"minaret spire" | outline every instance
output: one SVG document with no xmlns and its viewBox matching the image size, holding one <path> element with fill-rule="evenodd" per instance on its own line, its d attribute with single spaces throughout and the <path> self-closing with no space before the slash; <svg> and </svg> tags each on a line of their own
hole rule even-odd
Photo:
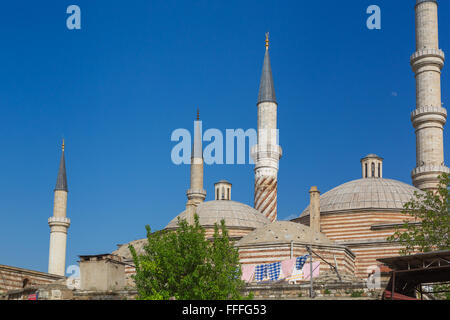
<svg viewBox="0 0 450 320">
<path fill-rule="evenodd" d="M 67 178 L 66 174 L 65 159 L 64 153 L 65 145 L 64 139 L 63 138 L 62 145 L 62 153 L 60 163 L 55 190 L 62 190 L 68 192 Z"/>
<path fill-rule="evenodd" d="M 62 152 L 56 185 L 54 192 L 54 201 L 53 216 L 47 220 L 51 230 L 50 235 L 49 258 L 48 273 L 64 276 L 65 272 L 66 247 L 67 237 L 67 231 L 70 225 L 70 219 L 66 218 L 67 210 L 67 197 L 68 191 L 67 182 L 64 153 L 65 145 L 63 139 L 62 146 Z"/>
<path fill-rule="evenodd" d="M 260 84 L 259 90 L 258 99 L 257 103 L 268 102 L 272 102 L 276 104 L 276 99 L 273 80 L 271 67 L 269 53 L 269 32 L 266 33 L 265 48 L 266 48 L 265 53 Z"/>
<path fill-rule="evenodd" d="M 186 193 L 188 200 L 186 204 L 186 218 L 189 223 L 193 223 L 194 214 L 197 206 L 204 201 L 206 196 L 206 192 L 203 188 L 203 160 L 202 137 L 202 120 L 200 122 L 199 109 L 197 109 L 197 119 L 194 123 L 194 136 L 191 155 L 190 180 L 190 189 L 188 189 Z"/>
<path fill-rule="evenodd" d="M 444 141 L 443 132 L 447 116 L 447 110 L 442 107 L 441 94 L 441 71 L 444 65 L 444 52 L 439 48 L 438 25 L 438 5 L 436 0 L 417 0 L 415 8 L 416 18 L 416 51 L 411 57 L 411 65 L 415 74 L 416 84 L 416 109 L 412 112 L 411 117 L 416 136 L 416 166 L 412 172 L 413 185 L 422 190 L 436 191 L 439 183 L 438 176 L 443 173 L 450 173 L 450 169 L 444 164 Z"/>
<path fill-rule="evenodd" d="M 265 53 L 261 78 L 257 103 L 258 111 L 258 144 L 252 147 L 252 154 L 255 164 L 255 180 L 254 207 L 273 222 L 277 217 L 277 181 L 278 165 L 282 152 L 281 148 L 278 144 L 277 113 L 277 104 L 270 62 L 269 51 L 269 34 L 266 32 Z"/>
</svg>

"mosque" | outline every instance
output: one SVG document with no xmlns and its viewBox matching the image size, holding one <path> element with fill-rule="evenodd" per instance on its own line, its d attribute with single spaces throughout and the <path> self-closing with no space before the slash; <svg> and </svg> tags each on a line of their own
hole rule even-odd
<svg viewBox="0 0 450 320">
<path fill-rule="evenodd" d="M 411 173 L 412 185 L 383 177 L 383 158 L 372 153 L 360 159 L 361 179 L 350 181 L 321 194 L 315 186 L 310 189 L 310 205 L 301 212 L 298 217 L 289 221 L 277 221 L 277 176 L 282 150 L 276 138 L 270 133 L 277 129 L 277 101 L 269 54 L 269 41 L 266 35 L 265 52 L 257 104 L 258 140 L 251 153 L 255 163 L 254 174 L 254 207 L 231 200 L 232 183 L 222 180 L 214 184 L 214 200 L 206 201 L 206 192 L 203 185 L 203 152 L 200 126 L 195 126 L 190 169 L 190 186 L 186 193 L 187 200 L 185 209 L 168 223 L 165 229 L 174 231 L 178 226 L 178 217 L 192 223 L 194 214 L 198 214 L 200 224 L 204 227 L 208 238 L 212 236 L 215 224 L 224 219 L 230 235 L 239 251 L 241 264 L 265 264 L 300 256 L 312 251 L 335 267 L 341 273 L 361 279 L 366 278 L 370 268 L 381 265 L 376 259 L 398 255 L 401 244 L 389 242 L 385 239 L 394 233 L 394 229 L 410 217 L 402 213 L 403 205 L 414 197 L 415 192 L 433 191 L 437 189 L 439 175 L 450 171 L 444 164 L 443 133 L 447 112 L 442 106 L 441 99 L 440 77 L 445 58 L 438 42 L 438 0 L 416 0 L 415 10 L 416 26 L 416 50 L 409 60 L 416 79 L 416 107 L 410 116 L 416 137 L 416 166 Z M 48 221 L 51 229 L 48 274 L 64 276 L 66 239 L 70 221 L 66 215 L 68 191 L 63 149 L 55 191 L 54 214 Z M 124 264 L 125 282 L 132 284 L 130 277 L 135 271 L 127 243 L 122 245 L 107 257 Z M 146 239 L 129 242 L 140 252 Z M 91 257 L 83 256 L 80 261 L 92 261 Z M 95 260 L 101 260 L 103 256 L 96 256 Z"/>
<path fill-rule="evenodd" d="M 211 237 L 215 224 L 224 219 L 239 251 L 241 264 L 261 264 L 275 262 L 305 254 L 309 246 L 323 258 L 338 265 L 341 273 L 352 274 L 359 278 L 366 278 L 371 269 L 380 264 L 376 259 L 398 255 L 402 245 L 386 241 L 403 222 L 412 218 L 402 213 L 404 204 L 414 197 L 414 193 L 437 189 L 439 174 L 450 172 L 444 163 L 443 130 L 447 114 L 441 103 L 440 75 L 444 62 L 444 54 L 438 43 L 438 5 L 436 0 L 416 0 L 416 51 L 411 57 L 410 62 L 416 78 L 416 108 L 410 116 L 416 135 L 416 167 L 412 171 L 412 185 L 383 177 L 383 158 L 374 154 L 369 154 L 361 159 L 361 179 L 346 182 L 319 196 L 320 192 L 313 186 L 310 191 L 311 203 L 298 217 L 290 221 L 277 221 L 277 181 L 278 165 L 283 151 L 271 133 L 277 129 L 277 102 L 269 55 L 269 44 L 266 36 L 265 53 L 257 103 L 258 142 L 252 149 L 252 156 L 255 162 L 254 207 L 231 200 L 231 183 L 224 180 L 217 182 L 214 187 L 214 200 L 205 202 L 206 193 L 203 187 L 203 165 L 201 135 L 196 126 L 191 162 L 190 188 L 187 192 L 186 209 L 168 223 L 165 229 L 172 230 L 177 228 L 178 217 L 192 222 L 193 213 L 197 213 L 200 223 L 206 230 L 207 237 Z M 127 243 L 114 252 L 130 263 L 131 259 Z M 131 242 L 140 249 L 145 239 Z M 133 274 L 132 266 L 127 273 Z"/>
</svg>

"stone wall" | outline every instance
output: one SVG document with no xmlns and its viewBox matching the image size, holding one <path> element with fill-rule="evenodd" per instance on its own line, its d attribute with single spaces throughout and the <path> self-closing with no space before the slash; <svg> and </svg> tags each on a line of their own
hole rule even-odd
<svg viewBox="0 0 450 320">
<path fill-rule="evenodd" d="M 134 290 L 99 291 L 77 290 L 72 289 L 63 284 L 54 284 L 34 286 L 23 289 L 8 291 L 6 294 L 0 295 L 0 300 L 28 300 L 31 295 L 37 294 L 37 300 L 135 300 L 138 293 Z"/>
<path fill-rule="evenodd" d="M 80 264 L 81 286 L 81 290 L 109 291 L 107 290 L 123 290 L 126 284 L 125 281 L 125 265 L 122 261 L 121 257 L 110 254 L 104 254 L 102 255 L 88 255 L 80 256 Z"/>
<path fill-rule="evenodd" d="M 314 288 L 315 299 L 330 299 L 334 300 L 341 299 L 364 299 L 377 300 L 381 299 L 383 289 L 371 290 L 367 288 L 367 286 L 359 284 L 316 284 L 312 287 Z M 243 294 L 248 294 L 252 292 L 255 300 L 262 300 L 269 299 L 280 300 L 303 299 L 310 297 L 310 285 L 305 283 L 303 284 L 274 284 L 270 285 L 266 284 L 262 285 L 255 284 L 247 286 Z"/>
<path fill-rule="evenodd" d="M 239 257 L 241 264 L 266 264 L 289 259 L 292 257 L 302 256 L 308 253 L 306 249 L 307 243 L 293 242 L 292 244 L 287 242 L 285 243 L 264 243 L 256 245 L 242 245 L 238 246 L 239 252 Z M 334 266 L 336 260 L 339 270 L 343 273 L 354 274 L 355 270 L 355 256 L 349 249 L 341 245 L 329 244 L 312 244 L 312 250 Z M 321 265 L 321 269 L 330 267 L 313 253 L 313 261 L 320 261 Z"/>
<path fill-rule="evenodd" d="M 411 216 L 406 215 L 399 211 L 377 211 L 373 210 L 365 211 L 354 211 L 335 213 L 321 213 L 321 232 L 337 244 L 348 247 L 356 256 L 356 275 L 361 278 L 366 278 L 370 269 L 377 266 L 381 268 L 381 263 L 376 259 L 399 255 L 402 246 L 397 243 L 386 242 L 386 238 L 393 234 L 397 225 L 401 225 L 406 220 L 413 220 Z M 309 215 L 297 218 L 292 221 L 303 224 L 309 225 Z"/>
<path fill-rule="evenodd" d="M 31 286 L 47 284 L 51 283 L 58 280 L 65 279 L 63 276 L 60 276 L 37 271 L 4 265 L 0 265 L 0 294 L 5 293 L 9 290 L 16 290 Z"/>
</svg>

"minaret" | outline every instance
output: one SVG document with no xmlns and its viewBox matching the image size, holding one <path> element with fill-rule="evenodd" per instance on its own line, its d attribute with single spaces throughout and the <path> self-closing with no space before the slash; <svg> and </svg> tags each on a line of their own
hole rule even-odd
<svg viewBox="0 0 450 320">
<path fill-rule="evenodd" d="M 269 54 L 269 44 L 268 33 L 266 33 L 265 55 L 264 60 L 257 104 L 258 112 L 258 133 L 257 144 L 252 149 L 252 154 L 255 164 L 255 180 L 254 207 L 273 222 L 277 217 L 277 180 L 278 164 L 282 153 L 281 148 L 278 144 L 277 115 L 277 106 L 271 68 Z"/>
<path fill-rule="evenodd" d="M 62 153 L 59 170 L 57 178 L 56 186 L 54 190 L 54 203 L 53 216 L 47 220 L 51 230 L 50 235 L 49 260 L 48 273 L 64 276 L 65 272 L 66 245 L 67 239 L 67 231 L 70 225 L 70 219 L 66 217 L 67 203 L 67 198 L 68 190 L 65 164 L 64 149 L 64 141 L 63 139 L 62 148 Z"/>
<path fill-rule="evenodd" d="M 317 188 L 316 186 L 312 186 L 309 191 L 310 195 L 310 227 L 312 231 L 311 235 L 316 238 L 321 231 L 320 220 L 320 192 Z"/>
<path fill-rule="evenodd" d="M 188 189 L 186 193 L 188 200 L 186 206 L 186 219 L 191 225 L 194 221 L 194 215 L 196 207 L 205 200 L 206 192 L 203 188 L 203 160 L 202 137 L 202 123 L 199 118 L 199 110 L 197 110 L 197 118 L 194 124 L 194 138 L 191 155 L 190 180 L 190 189 Z"/>
<path fill-rule="evenodd" d="M 416 135 L 416 167 L 412 172 L 413 183 L 418 189 L 436 191 L 438 183 L 438 174 L 450 172 L 444 163 L 443 136 L 443 128 L 446 121 L 447 113 L 446 109 L 442 107 L 440 78 L 445 59 L 443 51 L 439 49 L 438 34 L 438 5 L 436 0 L 417 0 L 415 8 L 416 32 L 416 51 L 411 57 L 411 64 L 416 80 L 416 108 L 411 115 L 412 122 Z"/>
</svg>

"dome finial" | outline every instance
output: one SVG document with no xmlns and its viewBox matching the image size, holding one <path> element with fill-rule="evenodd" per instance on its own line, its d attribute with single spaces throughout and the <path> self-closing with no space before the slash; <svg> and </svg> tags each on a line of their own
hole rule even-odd
<svg viewBox="0 0 450 320">
<path fill-rule="evenodd" d="M 268 50 L 269 46 L 269 32 L 266 32 L 265 34 L 266 38 L 265 43 L 266 50 Z"/>
<path fill-rule="evenodd" d="M 197 108 L 197 116 L 196 120 L 199 121 L 200 120 L 199 115 L 199 108 Z"/>
<path fill-rule="evenodd" d="M 62 140 L 62 150 L 64 153 L 65 146 L 64 137 Z"/>
</svg>

